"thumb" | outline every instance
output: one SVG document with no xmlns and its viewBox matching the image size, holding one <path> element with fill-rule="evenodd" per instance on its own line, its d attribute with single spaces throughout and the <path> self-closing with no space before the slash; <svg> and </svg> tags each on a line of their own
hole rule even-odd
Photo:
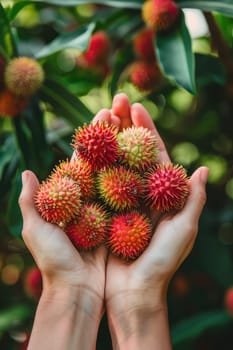
<svg viewBox="0 0 233 350">
<path fill-rule="evenodd" d="M 35 219 L 35 216 L 39 217 L 39 215 L 36 210 L 35 208 L 34 201 L 34 196 L 38 188 L 39 184 L 39 182 L 37 178 L 34 173 L 28 170 L 27 170 L 22 173 L 22 189 L 21 193 L 19 197 L 19 204 L 23 218 L 24 221 L 28 221 L 30 219 Z"/>
<path fill-rule="evenodd" d="M 190 222 L 196 222 L 198 221 L 206 201 L 206 185 L 208 177 L 209 169 L 206 167 L 199 167 L 193 174 L 190 179 L 190 194 L 187 201 L 185 206 L 181 213 L 185 216 L 187 220 L 190 220 Z"/>
</svg>

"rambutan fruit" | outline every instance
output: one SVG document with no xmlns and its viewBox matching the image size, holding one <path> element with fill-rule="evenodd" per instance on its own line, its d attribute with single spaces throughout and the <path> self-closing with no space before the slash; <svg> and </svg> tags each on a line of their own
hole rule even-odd
<svg viewBox="0 0 233 350">
<path fill-rule="evenodd" d="M 225 308 L 230 315 L 233 316 L 233 286 L 232 286 L 228 288 L 225 293 L 224 298 L 224 304 Z"/>
<path fill-rule="evenodd" d="M 119 148 L 119 154 L 120 162 L 127 165 L 131 168 L 134 168 L 138 170 L 143 170 L 155 163 L 158 157 L 158 152 L 157 138 L 147 128 L 141 127 L 137 127 L 133 126 L 125 129 L 121 132 L 119 132 L 117 136 Z"/>
<path fill-rule="evenodd" d="M 42 292 L 42 276 L 40 271 L 37 266 L 31 266 L 26 272 L 23 283 L 24 285 L 24 289 L 27 295 L 31 298 L 38 300 Z"/>
<path fill-rule="evenodd" d="M 101 245 L 105 240 L 108 227 L 108 219 L 106 211 L 98 204 L 94 203 L 85 203 L 81 209 L 80 213 L 73 221 L 69 222 L 65 228 L 65 232 L 68 236 L 74 245 L 78 250 L 89 250 L 97 247 Z"/>
<path fill-rule="evenodd" d="M 6 117 L 4 116 L 14 117 L 21 113 L 27 106 L 29 101 L 28 102 L 28 98 L 23 97 L 14 95 L 13 93 L 6 89 L 5 89 L 0 92 L 0 116 Z"/>
<path fill-rule="evenodd" d="M 84 125 L 83 127 L 79 127 L 75 132 L 72 145 L 77 152 L 81 159 L 85 160 L 91 164 L 93 170 L 98 170 L 106 166 L 109 166 L 117 161 L 118 153 L 117 132 L 118 130 L 116 126 L 103 122 L 98 121 L 94 124 Z"/>
<path fill-rule="evenodd" d="M 160 85 L 161 81 L 161 72 L 159 68 L 157 63 L 155 62 L 152 63 L 144 61 L 137 61 L 133 63 L 132 63 L 129 69 L 129 78 L 132 83 L 137 87 L 139 91 L 151 91 L 155 89 Z"/>
<path fill-rule="evenodd" d="M 121 214 L 114 216 L 110 224 L 107 243 L 112 253 L 117 256 L 127 260 L 136 259 L 141 255 L 148 245 L 151 237 L 151 225 L 149 219 L 143 215 L 135 211 L 131 211 L 133 212 Z"/>
<path fill-rule="evenodd" d="M 121 210 L 133 208 L 139 206 L 139 201 L 142 196 L 143 190 L 143 185 L 141 176 L 137 173 L 131 169 L 127 169 L 122 166 L 104 169 L 97 174 L 97 186 L 100 196 L 104 201 L 108 205 L 113 209 L 117 210 Z"/>
<path fill-rule="evenodd" d="M 85 200 L 89 200 L 93 198 L 95 194 L 94 188 L 95 182 L 94 175 L 91 167 L 89 163 L 81 159 L 76 159 L 72 161 L 66 160 L 61 162 L 55 168 L 52 173 L 50 177 L 51 179 L 56 178 L 63 177 L 67 177 L 78 183 L 81 193 L 81 199 Z"/>
<path fill-rule="evenodd" d="M 35 198 L 35 205 L 42 218 L 47 221 L 51 223 L 55 223 L 61 226 L 73 219 L 77 215 L 79 214 L 81 207 L 81 201 L 80 199 L 81 193 L 79 185 L 71 179 L 67 177 L 54 177 L 50 180 L 44 181 L 39 187 L 36 193 Z"/>
<path fill-rule="evenodd" d="M 44 80 L 44 72 L 40 64 L 35 60 L 31 58 L 27 57 L 18 57 L 11 60 L 8 64 L 5 69 L 5 75 L 4 73 L 6 87 L 13 93 L 19 96 L 23 96 L 27 97 L 35 93 L 39 89 L 42 84 Z"/>
<path fill-rule="evenodd" d="M 189 184 L 187 175 L 185 170 L 182 166 L 178 165 L 173 165 L 169 163 L 165 164 L 160 164 L 153 168 L 149 170 L 145 177 L 145 198 L 151 208 L 162 212 L 166 211 L 175 210 L 181 209 L 184 205 L 186 200 L 189 193 Z"/>
<path fill-rule="evenodd" d="M 103 31 L 99 31 L 95 33 L 94 33 L 90 39 L 89 44 L 87 51 L 83 54 L 83 56 L 88 66 L 98 65 L 99 64 L 107 61 L 110 50 L 110 41 L 108 35 Z"/>
<path fill-rule="evenodd" d="M 155 55 L 154 42 L 153 44 L 155 34 L 153 29 L 149 28 L 144 28 L 143 30 L 139 31 L 135 37 L 134 38 L 133 43 L 134 51 L 137 57 L 142 60 L 147 61 L 155 61 Z"/>
<path fill-rule="evenodd" d="M 165 31 L 171 28 L 176 23 L 178 19 L 180 14 L 180 10 L 176 3 L 172 0 L 148 0 L 143 4 L 142 11 L 142 17 L 145 23 L 150 27 L 159 32 Z"/>
</svg>

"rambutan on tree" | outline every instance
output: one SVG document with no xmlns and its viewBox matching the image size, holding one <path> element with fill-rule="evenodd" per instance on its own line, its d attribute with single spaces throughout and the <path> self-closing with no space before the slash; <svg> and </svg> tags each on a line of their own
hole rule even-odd
<svg viewBox="0 0 233 350">
<path fill-rule="evenodd" d="M 24 349 L 30 332 L 41 285 L 40 275 L 37 270 L 28 284 L 27 272 L 37 267 L 21 239 L 22 219 L 18 205 L 18 199 L 21 188 L 21 172 L 25 169 L 32 169 L 41 181 L 45 179 L 57 163 L 70 157 L 72 153 L 71 138 L 75 128 L 89 122 L 100 108 L 110 108 L 113 96 L 118 92 L 125 92 L 132 102 L 140 102 L 148 109 L 165 143 L 173 161 L 184 166 L 189 175 L 200 165 L 208 165 L 210 172 L 207 189 L 207 203 L 201 218 L 198 238 L 192 253 L 172 279 L 168 294 L 169 317 L 174 350 L 193 349 L 216 349 L 227 350 L 233 348 L 231 291 L 233 284 L 233 63 L 233 0 L 107 0 L 97 1 L 75 0 L 36 0 L 32 1 L 2 0 L 0 6 L 0 295 L 0 348 L 9 350 Z M 97 349 L 112 349 L 106 320 L 104 317 L 98 336 Z"/>
</svg>

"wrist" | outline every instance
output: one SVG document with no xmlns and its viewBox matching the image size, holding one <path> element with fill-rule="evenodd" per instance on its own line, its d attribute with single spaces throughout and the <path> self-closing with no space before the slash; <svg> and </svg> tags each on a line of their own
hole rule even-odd
<svg viewBox="0 0 233 350">
<path fill-rule="evenodd" d="M 134 349 L 135 350 L 145 348 L 152 349 L 159 349 L 170 350 L 171 348 L 169 331 L 167 310 L 166 293 L 160 293 L 156 296 L 155 291 L 151 292 L 128 292 L 109 299 L 107 303 L 107 312 L 109 327 L 112 339 L 113 349 L 128 350 Z"/>
<path fill-rule="evenodd" d="M 33 350 L 42 349 L 46 350 L 53 349 L 62 350 L 67 349 L 71 350 L 79 348 L 90 350 L 94 349 L 96 345 L 96 340 L 100 321 L 102 314 L 102 302 L 92 290 L 75 286 L 57 286 L 45 285 L 43 289 L 41 297 L 37 309 L 28 349 Z"/>
</svg>

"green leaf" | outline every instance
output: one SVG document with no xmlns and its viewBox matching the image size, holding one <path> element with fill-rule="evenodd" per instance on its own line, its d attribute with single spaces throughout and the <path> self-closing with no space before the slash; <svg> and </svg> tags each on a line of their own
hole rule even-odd
<svg viewBox="0 0 233 350">
<path fill-rule="evenodd" d="M 6 310 L 1 310 L 0 315 L 0 332 L 6 331 L 18 324 L 31 317 L 32 316 L 32 312 L 30 307 L 26 305 L 16 305 L 18 306 L 11 307 Z"/>
<path fill-rule="evenodd" d="M 178 345 L 183 342 L 192 338 L 195 338 L 202 334 L 205 331 L 211 328 L 217 327 L 224 326 L 232 322 L 232 317 L 223 310 L 215 310 L 217 311 L 212 311 L 199 314 L 192 317 L 184 320 L 171 328 L 171 334 L 172 342 L 174 346 Z"/>
<path fill-rule="evenodd" d="M 190 35 L 185 23 L 184 15 L 182 14 L 179 28 L 177 30 L 163 34 L 157 35 L 155 40 L 155 44 L 158 60 L 161 67 L 165 75 L 166 76 L 174 80 L 176 84 L 182 87 L 191 93 L 194 94 L 196 91 L 194 74 L 195 70 L 195 66 L 194 55 L 192 51 L 192 44 Z"/>
<path fill-rule="evenodd" d="M 4 57 L 8 59 L 13 56 L 17 56 L 17 48 L 15 43 L 13 34 L 5 11 L 3 7 L 0 2 L 0 52 Z"/>
<path fill-rule="evenodd" d="M 52 80 L 46 80 L 46 81 L 41 89 L 40 95 L 42 100 L 49 103 L 52 107 L 54 111 L 64 118 L 70 121 L 70 122 L 75 128 L 78 125 L 85 123 L 83 122 L 89 123 L 92 117 L 93 117 L 93 113 L 81 102 L 81 100 L 72 94 L 63 86 L 59 82 Z"/>
<path fill-rule="evenodd" d="M 180 7 L 187 8 L 193 8 L 203 10 L 205 11 L 218 12 L 222 13 L 226 15 L 233 16 L 233 4 L 232 0 L 177 0 L 177 4 L 178 3 Z"/>
<path fill-rule="evenodd" d="M 11 234 L 17 237 L 21 237 L 22 227 L 22 217 L 20 209 L 18 204 L 18 200 L 22 187 L 21 176 L 21 172 L 25 169 L 21 166 L 17 171 L 11 187 L 11 190 L 8 203 L 7 218 L 7 223 L 9 230 Z"/>
<path fill-rule="evenodd" d="M 13 138 L 11 136 L 7 138 L 2 146 L 0 146 L 0 179 L 1 179 L 5 166 L 9 163 L 15 154 L 16 150 L 16 146 Z"/>
<path fill-rule="evenodd" d="M 92 3 L 122 8 L 131 8 L 136 9 L 136 8 L 140 9 L 144 1 L 142 0 L 130 0 L 126 1 L 118 0 L 97 0 L 93 1 L 87 0 L 66 0 L 65 2 L 62 0 L 34 0 L 34 2 L 41 2 L 59 6 L 76 6 L 82 4 L 92 4 Z"/>
<path fill-rule="evenodd" d="M 10 21 L 14 20 L 17 15 L 24 7 L 29 5 L 32 4 L 32 1 L 19 1 L 21 2 L 14 3 L 12 7 L 9 9 L 7 14 L 9 21 Z"/>
<path fill-rule="evenodd" d="M 204 85 L 214 82 L 218 84 L 224 85 L 226 81 L 226 72 L 223 65 L 221 63 L 218 58 L 210 55 L 199 54 L 195 54 L 196 66 L 196 80 L 198 84 L 203 86 Z"/>
<path fill-rule="evenodd" d="M 44 47 L 41 51 L 37 52 L 38 53 L 34 56 L 38 59 L 44 58 L 57 52 L 68 48 L 75 48 L 84 51 L 87 49 L 89 40 L 94 29 L 95 29 L 95 25 L 94 23 L 90 23 L 90 24 L 79 29 L 78 30 L 71 33 L 65 33 L 59 36 L 48 45 Z"/>
</svg>

